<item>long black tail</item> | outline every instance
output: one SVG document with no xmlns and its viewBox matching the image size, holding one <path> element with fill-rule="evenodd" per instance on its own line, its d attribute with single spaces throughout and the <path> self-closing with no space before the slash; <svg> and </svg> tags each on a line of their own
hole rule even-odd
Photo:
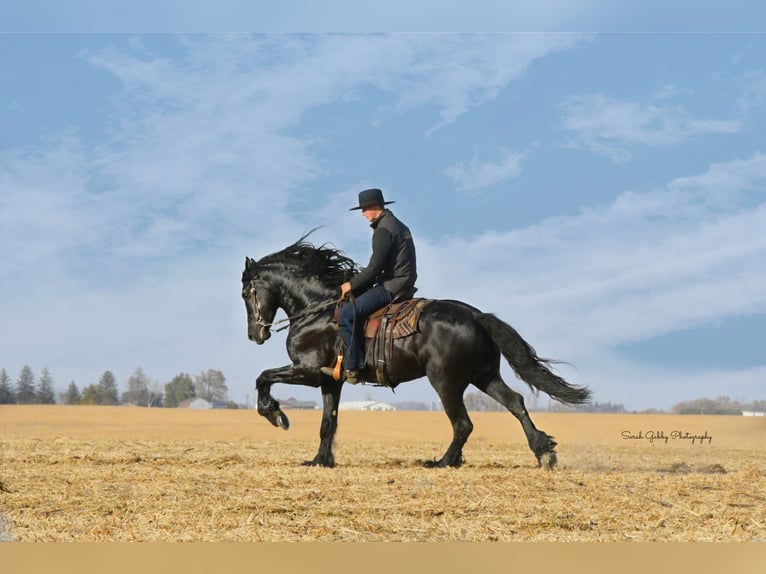
<svg viewBox="0 0 766 574">
<path fill-rule="evenodd" d="M 492 314 L 482 313 L 475 313 L 475 319 L 487 332 L 498 347 L 515 372 L 517 377 L 524 381 L 531 387 L 544 392 L 560 402 L 569 405 L 584 404 L 589 402 L 591 393 L 586 387 L 579 387 L 570 384 L 550 370 L 550 366 L 554 361 L 538 357 L 535 351 L 519 334 L 515 329 Z"/>
</svg>

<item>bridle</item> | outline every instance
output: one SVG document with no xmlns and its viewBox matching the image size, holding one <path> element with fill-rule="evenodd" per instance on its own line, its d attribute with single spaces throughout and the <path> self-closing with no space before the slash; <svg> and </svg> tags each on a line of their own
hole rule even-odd
<svg viewBox="0 0 766 574">
<path fill-rule="evenodd" d="M 251 281 L 249 292 L 255 321 L 255 324 L 262 329 L 271 329 L 272 326 L 278 325 L 319 312 L 339 303 L 342 299 L 335 299 L 327 300 L 323 302 L 309 307 L 300 312 L 282 319 L 268 323 L 262 320 L 260 309 L 258 304 L 256 290 Z M 275 330 L 277 332 L 287 329 L 290 325 L 288 324 Z"/>
<path fill-rule="evenodd" d="M 255 320 L 255 324 L 261 328 L 269 328 L 274 323 L 268 323 L 264 322 L 261 316 L 260 309 L 257 298 L 257 292 L 255 287 L 251 285 L 249 291 L 251 299 L 251 305 L 253 312 Z"/>
</svg>

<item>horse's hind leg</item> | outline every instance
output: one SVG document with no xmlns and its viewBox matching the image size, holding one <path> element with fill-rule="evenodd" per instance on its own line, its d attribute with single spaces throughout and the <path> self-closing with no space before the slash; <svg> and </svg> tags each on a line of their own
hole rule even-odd
<svg viewBox="0 0 766 574">
<path fill-rule="evenodd" d="M 462 396 L 467 384 L 463 385 L 454 384 L 446 379 L 436 382 L 428 377 L 442 402 L 442 405 L 452 425 L 453 431 L 453 439 L 447 450 L 441 459 L 437 461 L 429 461 L 425 462 L 425 467 L 460 467 L 463 461 L 462 449 L 473 429 L 473 425 L 465 407 Z"/>
<path fill-rule="evenodd" d="M 531 419 L 525 407 L 522 395 L 511 389 L 498 374 L 486 384 L 475 385 L 481 390 L 496 400 L 508 409 L 520 422 L 527 438 L 529 446 L 535 455 L 540 466 L 546 469 L 551 469 L 555 466 L 557 459 L 555 451 L 556 443 L 550 435 L 537 429 Z"/>
</svg>

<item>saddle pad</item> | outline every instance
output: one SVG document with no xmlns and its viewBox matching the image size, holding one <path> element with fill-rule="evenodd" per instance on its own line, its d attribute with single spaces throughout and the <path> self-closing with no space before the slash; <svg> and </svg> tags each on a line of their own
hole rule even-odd
<svg viewBox="0 0 766 574">
<path fill-rule="evenodd" d="M 404 337 L 417 332 L 418 322 L 422 309 L 433 300 L 422 299 L 412 299 L 401 302 L 393 303 L 373 313 L 368 319 L 365 326 L 365 338 L 371 339 L 377 337 L 382 318 L 386 316 L 389 318 L 389 323 L 388 332 L 393 334 L 393 339 Z"/>
</svg>

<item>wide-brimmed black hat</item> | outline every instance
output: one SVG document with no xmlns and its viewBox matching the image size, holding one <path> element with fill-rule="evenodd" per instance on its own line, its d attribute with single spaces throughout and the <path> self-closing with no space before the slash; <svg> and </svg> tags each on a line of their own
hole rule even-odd
<svg viewBox="0 0 766 574">
<path fill-rule="evenodd" d="M 350 210 L 360 210 L 377 205 L 382 205 L 380 206 L 396 203 L 393 201 L 384 201 L 382 190 L 376 188 L 372 188 L 359 192 L 359 206 L 351 208 Z"/>
</svg>

